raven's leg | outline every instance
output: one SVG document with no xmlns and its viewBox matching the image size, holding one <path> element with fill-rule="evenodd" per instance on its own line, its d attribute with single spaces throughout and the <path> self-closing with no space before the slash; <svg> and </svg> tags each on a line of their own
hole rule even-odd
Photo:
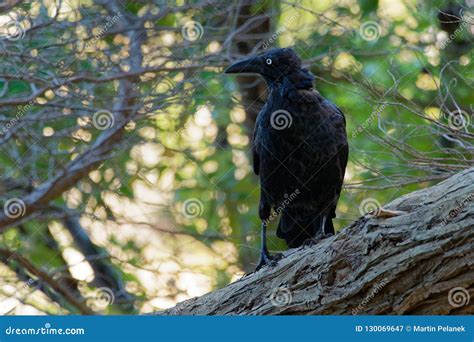
<svg viewBox="0 0 474 342">
<path fill-rule="evenodd" d="M 326 215 L 322 215 L 321 220 L 321 233 L 324 238 L 326 235 L 325 231 L 326 219 L 327 218 Z"/>
<path fill-rule="evenodd" d="M 317 226 L 313 229 L 313 233 L 312 231 L 313 236 L 305 241 L 303 245 L 305 247 L 310 247 L 316 244 L 320 241 L 330 235 L 325 232 L 325 228 L 327 217 L 326 215 L 321 214 L 319 218 L 318 217 L 319 225 L 319 230 Z"/>
<path fill-rule="evenodd" d="M 275 260 L 270 255 L 267 248 L 266 239 L 266 229 L 268 221 L 270 217 L 271 211 L 271 207 L 266 194 L 262 187 L 261 191 L 261 195 L 259 207 L 259 216 L 262 222 L 261 229 L 261 252 L 260 259 L 259 263 L 254 271 L 257 271 L 264 266 L 268 264 L 272 265 L 275 264 Z"/>
<path fill-rule="evenodd" d="M 260 259 L 259 263 L 256 268 L 255 271 L 257 271 L 264 266 L 271 262 L 271 257 L 269 252 L 268 251 L 266 241 L 266 230 L 267 220 L 262 220 L 261 233 L 261 250 Z"/>
</svg>

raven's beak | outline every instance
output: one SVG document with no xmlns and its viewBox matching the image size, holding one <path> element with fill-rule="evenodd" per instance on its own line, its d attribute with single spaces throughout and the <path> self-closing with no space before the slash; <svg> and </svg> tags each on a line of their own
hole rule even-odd
<svg viewBox="0 0 474 342">
<path fill-rule="evenodd" d="M 228 74 L 245 73 L 261 73 L 262 70 L 260 58 L 258 57 L 251 57 L 253 58 L 249 58 L 242 60 L 238 61 L 226 68 L 224 72 Z"/>
</svg>

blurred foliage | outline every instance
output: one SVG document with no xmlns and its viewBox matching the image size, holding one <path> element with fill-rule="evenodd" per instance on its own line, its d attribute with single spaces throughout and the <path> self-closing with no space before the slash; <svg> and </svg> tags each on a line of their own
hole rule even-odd
<svg viewBox="0 0 474 342">
<path fill-rule="evenodd" d="M 99 286 L 93 280 L 102 276 L 91 269 L 89 258 L 74 242 L 78 239 L 64 225 L 63 218 L 71 212 L 80 214 L 82 225 L 94 244 L 100 246 L 129 293 L 135 295 L 133 308 L 119 303 L 94 309 L 100 312 L 117 313 L 148 312 L 225 285 L 253 268 L 258 256 L 259 221 L 257 211 L 259 196 L 258 179 L 253 175 L 249 151 L 252 133 L 235 78 L 222 74 L 222 68 L 238 57 L 233 40 L 238 12 L 238 1 L 140 2 L 128 1 L 118 7 L 123 15 L 100 35 L 106 22 L 114 19 L 114 2 L 66 1 L 59 12 L 54 2 L 46 0 L 17 5 L 9 14 L 25 31 L 20 40 L 1 40 L 1 100 L 25 98 L 42 86 L 50 89 L 19 105 L 4 103 L 0 109 L 0 124 L 9 127 L 0 137 L 0 201 L 25 197 L 91 148 L 106 132 L 93 125 L 93 114 L 100 110 L 114 111 L 120 99 L 120 73 L 134 72 L 135 45 L 142 54 L 141 68 L 137 70 L 136 88 L 127 94 L 136 104 L 133 118 L 128 116 L 123 135 L 107 158 L 70 189 L 51 200 L 49 205 L 1 234 L 1 248 L 12 249 L 49 274 L 67 274 L 81 284 L 74 291 L 86 298 Z M 463 1 L 423 1 L 383 0 L 313 1 L 255 2 L 252 14 L 268 13 L 272 31 L 258 39 L 262 43 L 274 32 L 280 32 L 272 46 L 293 46 L 317 77 L 315 88 L 345 111 L 351 148 L 346 183 L 338 208 L 337 230 L 361 216 L 360 203 L 370 197 L 383 204 L 405 193 L 427 186 L 472 165 L 473 84 L 472 37 L 474 22 L 465 23 L 460 16 L 472 13 Z M 22 285 L 32 274 L 22 279 L 14 264 L 3 260 L 1 292 L 6 313 L 23 303 L 48 313 L 81 312 L 50 297 L 45 299 L 38 289 Z M 456 34 L 441 29 L 439 14 L 449 10 L 457 13 L 453 20 L 459 29 Z M 468 123 L 459 130 L 447 128 L 455 110 L 462 110 Z M 198 24 L 198 40 L 182 37 L 190 20 Z M 286 249 L 283 243 L 271 233 L 269 247 L 274 251 Z M 123 18 L 137 18 L 145 30 L 128 25 Z M 71 79 L 85 75 L 91 78 L 76 82 Z M 127 30 L 140 32 L 137 36 L 127 36 Z M 109 76 L 112 81 L 94 81 Z"/>
</svg>

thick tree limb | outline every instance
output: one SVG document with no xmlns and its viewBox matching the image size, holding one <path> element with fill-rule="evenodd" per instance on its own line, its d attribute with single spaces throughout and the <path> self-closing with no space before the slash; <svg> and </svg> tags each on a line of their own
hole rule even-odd
<svg viewBox="0 0 474 342">
<path fill-rule="evenodd" d="M 212 293 L 180 303 L 175 307 L 159 314 L 170 315 L 303 314 L 474 314 L 473 298 L 474 285 L 474 168 L 462 172 L 432 187 L 405 195 L 387 205 L 386 209 L 404 211 L 406 214 L 386 219 L 366 215 L 333 237 L 324 240 L 311 247 L 288 250 L 276 267 L 264 269 Z"/>
</svg>

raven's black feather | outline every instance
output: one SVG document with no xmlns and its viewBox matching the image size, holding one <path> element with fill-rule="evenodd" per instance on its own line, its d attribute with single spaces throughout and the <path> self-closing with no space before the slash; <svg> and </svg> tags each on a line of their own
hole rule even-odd
<svg viewBox="0 0 474 342">
<path fill-rule="evenodd" d="M 286 240 L 289 247 L 299 247 L 308 239 L 335 233 L 332 222 L 341 190 L 348 158 L 348 146 L 345 128 L 346 124 L 344 115 L 338 107 L 320 95 L 313 87 L 314 76 L 302 66 L 301 60 L 291 48 L 271 50 L 261 55 L 236 62 L 226 69 L 226 73 L 258 73 L 264 78 L 269 88 L 268 99 L 257 117 L 253 138 L 252 150 L 254 171 L 260 177 L 261 191 L 259 215 L 262 220 L 262 255 L 259 267 L 267 261 L 269 256 L 265 243 L 265 228 L 272 209 L 281 212 L 281 218 L 276 235 Z"/>
<path fill-rule="evenodd" d="M 289 71 L 274 79 L 267 80 L 270 87 L 269 96 L 257 119 L 253 141 L 254 169 L 259 176 L 262 190 L 261 218 L 266 220 L 270 208 L 282 210 L 282 217 L 276 234 L 285 240 L 290 247 L 300 246 L 307 239 L 317 237 L 321 231 L 322 217 L 326 216 L 324 234 L 334 234 L 332 220 L 335 216 L 336 205 L 341 191 L 348 157 L 348 147 L 345 126 L 345 118 L 342 112 L 332 103 L 324 98 L 312 88 L 313 76 L 305 69 L 289 67 Z M 278 130 L 278 116 L 288 121 L 288 126 Z M 295 60 L 296 53 L 290 60 Z M 281 56 L 279 62 L 284 60 Z M 276 63 L 274 58 L 272 65 Z"/>
</svg>

